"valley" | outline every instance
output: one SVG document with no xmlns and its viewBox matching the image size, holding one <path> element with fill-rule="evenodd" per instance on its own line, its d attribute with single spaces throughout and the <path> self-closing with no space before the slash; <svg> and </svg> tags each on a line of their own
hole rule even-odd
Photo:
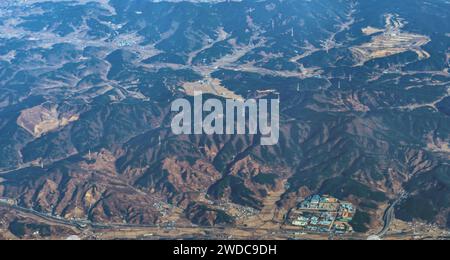
<svg viewBox="0 0 450 260">
<path fill-rule="evenodd" d="M 360 239 L 446 239 L 450 225 L 450 119 L 450 96 L 448 3 L 437 0 L 424 5 L 422 0 L 414 0 L 407 4 L 397 1 L 324 0 L 320 1 L 287 0 L 243 1 L 43 1 L 2 1 L 0 7 L 0 239 L 56 239 L 69 237 L 87 239 L 159 239 L 163 238 L 242 239 Z M 280 139 L 275 146 L 260 146 L 260 135 L 174 135 L 171 130 L 171 103 L 180 97 L 191 101 L 199 90 L 210 97 L 238 100 L 280 98 Z M 353 218 L 344 223 L 346 233 L 334 234 L 304 230 L 291 224 L 302 217 L 314 222 L 313 215 L 288 217 L 290 212 L 304 213 L 298 204 L 313 195 L 330 196 L 354 206 Z M 397 202 L 400 191 L 408 195 Z"/>
</svg>

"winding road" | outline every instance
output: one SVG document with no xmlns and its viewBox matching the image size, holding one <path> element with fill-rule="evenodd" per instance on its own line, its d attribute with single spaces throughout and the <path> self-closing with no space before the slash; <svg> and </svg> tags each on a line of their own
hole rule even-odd
<svg viewBox="0 0 450 260">
<path fill-rule="evenodd" d="M 400 202 L 406 198 L 407 198 L 408 194 L 406 192 L 402 192 L 400 195 L 400 197 L 389 205 L 384 214 L 383 219 L 384 223 L 383 228 L 376 236 L 378 236 L 380 238 L 384 237 L 388 231 L 392 222 L 395 218 L 395 208 Z"/>
</svg>

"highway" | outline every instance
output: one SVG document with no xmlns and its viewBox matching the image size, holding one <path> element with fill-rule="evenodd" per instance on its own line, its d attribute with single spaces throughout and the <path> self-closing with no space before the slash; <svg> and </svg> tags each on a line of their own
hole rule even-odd
<svg viewBox="0 0 450 260">
<path fill-rule="evenodd" d="M 58 224 L 76 227 L 76 228 L 80 229 L 87 224 L 87 222 L 79 221 L 68 220 L 60 218 L 55 217 L 47 214 L 41 213 L 31 209 L 28 209 L 14 205 L 12 205 L 2 201 L 0 201 L 0 206 L 8 207 L 18 211 L 24 213 L 36 216 L 45 220 L 53 223 Z"/>
<path fill-rule="evenodd" d="M 180 225 L 168 227 L 161 225 L 126 224 L 105 224 L 95 223 L 85 220 L 70 220 L 35 211 L 35 210 L 24 208 L 16 205 L 12 205 L 3 201 L 0 201 L 0 206 L 8 207 L 17 211 L 40 218 L 50 223 L 74 227 L 75 228 L 81 231 L 88 229 L 96 230 L 96 232 L 123 231 L 130 230 L 130 231 L 142 229 L 142 230 L 149 229 L 156 229 L 160 231 L 162 235 L 158 235 L 154 230 L 150 232 L 155 233 L 155 237 L 159 236 L 164 237 L 169 227 L 172 230 L 183 230 L 187 231 L 196 230 L 195 234 L 199 234 L 197 231 L 210 233 L 211 234 L 232 233 L 239 233 L 243 231 L 253 234 L 257 232 L 265 232 L 272 237 L 276 237 L 284 239 L 288 239 L 292 238 L 295 231 L 290 230 L 265 228 L 259 228 L 240 226 L 234 226 L 230 227 L 220 226 L 210 227 L 206 226 L 184 225 Z M 355 234 L 353 234 L 346 236 L 340 236 L 341 239 L 363 239 L 363 237 Z M 315 233 L 309 233 L 303 238 L 307 240 L 307 235 L 324 235 L 324 239 L 329 234 Z"/>
<path fill-rule="evenodd" d="M 402 192 L 399 198 L 389 205 L 384 214 L 383 219 L 384 222 L 383 229 L 376 235 L 381 238 L 385 236 L 389 229 L 392 222 L 395 218 L 395 208 L 400 202 L 406 198 L 407 198 L 408 194 L 406 192 Z"/>
</svg>

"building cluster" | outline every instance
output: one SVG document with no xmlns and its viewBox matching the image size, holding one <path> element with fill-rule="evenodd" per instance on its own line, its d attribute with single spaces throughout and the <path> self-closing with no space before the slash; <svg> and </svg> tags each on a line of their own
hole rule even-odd
<svg viewBox="0 0 450 260">
<path fill-rule="evenodd" d="M 0 203 L 7 204 L 11 206 L 15 206 L 17 204 L 16 200 L 8 198 L 0 198 Z"/>
<path fill-rule="evenodd" d="M 153 208 L 154 208 L 160 213 L 162 217 L 165 217 L 170 214 L 170 209 L 171 211 L 170 205 L 166 205 L 166 204 L 160 201 L 158 202 L 153 203 Z"/>
<path fill-rule="evenodd" d="M 238 219 L 247 219 L 257 215 L 261 212 L 260 211 L 256 209 L 250 207 L 242 206 L 237 204 L 231 203 L 221 203 L 217 204 L 218 208 L 218 209 L 228 213 L 234 217 Z"/>
<path fill-rule="evenodd" d="M 341 201 L 330 196 L 313 195 L 307 198 L 299 204 L 297 208 L 291 211 L 288 218 L 289 224 L 299 228 L 303 231 L 308 232 L 327 233 L 342 234 L 351 233 L 353 230 L 350 224 L 356 211 L 355 207 L 352 203 Z"/>
<path fill-rule="evenodd" d="M 205 203 L 209 205 L 212 209 L 220 210 L 224 212 L 237 219 L 247 219 L 256 216 L 256 215 L 260 214 L 260 211 L 251 207 L 239 205 L 239 204 L 232 203 L 231 201 L 218 201 L 206 200 Z M 207 197 L 206 193 L 202 193 L 200 197 Z"/>
</svg>

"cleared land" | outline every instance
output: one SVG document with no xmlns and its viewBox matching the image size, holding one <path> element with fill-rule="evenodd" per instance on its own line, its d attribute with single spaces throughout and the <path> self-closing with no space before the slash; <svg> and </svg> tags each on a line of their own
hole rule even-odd
<svg viewBox="0 0 450 260">
<path fill-rule="evenodd" d="M 353 47 L 350 48 L 356 60 L 358 65 L 362 65 L 371 60 L 390 56 L 409 51 L 415 52 L 420 60 L 426 59 L 430 57 L 430 54 L 420 48 L 431 41 L 429 37 L 417 34 L 402 32 L 401 30 L 404 26 L 404 22 L 397 15 L 388 14 L 386 17 L 386 27 L 384 30 L 370 27 L 363 29 L 363 33 L 367 35 L 371 35 L 378 32 L 384 32 L 380 35 L 374 36 L 371 42 L 366 43 L 359 46 Z"/>
</svg>

